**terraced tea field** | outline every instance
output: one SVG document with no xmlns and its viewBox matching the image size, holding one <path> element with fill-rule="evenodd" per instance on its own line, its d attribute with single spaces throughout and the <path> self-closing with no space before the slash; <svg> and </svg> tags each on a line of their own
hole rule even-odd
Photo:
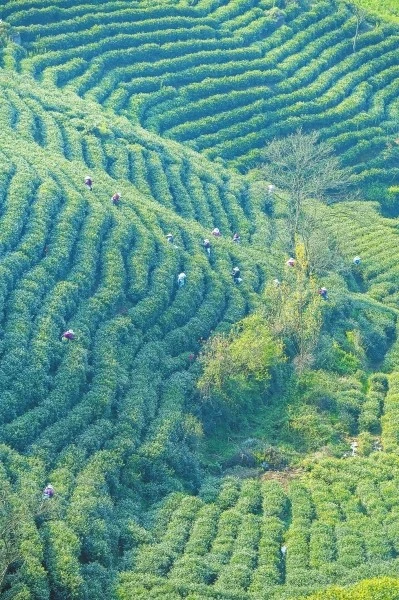
<svg viewBox="0 0 399 600">
<path fill-rule="evenodd" d="M 139 363 L 145 372 L 160 360 L 167 368 L 160 376 L 165 394 L 172 374 L 190 366 L 188 355 L 198 350 L 198 340 L 218 324 L 234 322 L 246 312 L 252 291 L 258 289 L 264 278 L 264 262 L 260 255 L 245 253 L 228 239 L 236 227 L 250 238 L 251 195 L 246 182 L 222 171 L 207 175 L 203 165 L 168 149 L 160 154 L 158 141 L 138 144 L 135 133 L 121 145 L 111 128 L 104 140 L 92 134 L 81 136 L 66 124 L 58 123 L 59 113 L 49 110 L 38 97 L 20 95 L 6 90 L 2 100 L 2 128 L 7 134 L 2 145 L 2 223 L 2 266 L 3 354 L 2 383 L 9 391 L 2 405 L 2 439 L 21 450 L 31 447 L 47 457 L 56 457 L 66 442 L 85 431 L 83 438 L 99 447 L 109 442 L 110 423 L 98 438 L 104 413 L 116 420 L 126 411 L 118 406 L 133 371 L 136 382 Z M 200 242 L 217 222 L 228 238 L 220 241 L 211 262 L 204 254 Z M 233 286 L 230 269 L 236 261 L 249 270 L 243 288 Z M 62 344 L 60 331 L 70 326 L 78 332 L 75 344 Z M 82 173 L 93 165 L 94 192 L 84 190 Z M 116 185 L 122 190 L 123 204 L 114 209 L 109 201 Z M 176 275 L 183 270 L 188 272 L 187 290 L 176 290 Z M 41 387 L 24 388 L 28 372 Z M 165 240 L 169 229 L 174 231 L 177 248 Z M 157 394 L 153 395 L 154 409 L 142 398 L 147 410 L 156 410 Z M 99 357 L 108 357 L 100 368 Z M 54 161 L 55 145 L 59 153 Z"/>
<path fill-rule="evenodd" d="M 91 532 L 83 530 L 98 505 L 109 505 L 103 520 L 101 538 L 109 527 L 115 532 L 116 522 L 131 518 L 129 504 L 154 495 L 153 483 L 158 494 L 174 488 L 173 476 L 187 476 L 196 487 L 199 474 L 195 456 L 196 420 L 184 409 L 194 386 L 191 360 L 213 328 L 230 326 L 257 303 L 256 292 L 264 282 L 266 270 L 264 257 L 256 246 L 248 252 L 230 241 L 237 228 L 245 241 L 257 235 L 251 222 L 258 211 L 259 200 L 244 178 L 207 166 L 207 162 L 142 131 L 134 130 L 123 120 L 111 127 L 101 111 L 94 112 L 56 93 L 51 97 L 32 84 L 9 87 L 10 78 L 6 75 L 2 81 L 1 119 L 3 135 L 1 148 L 2 206 L 1 274 L 2 306 L 1 370 L 2 395 L 0 437 L 12 449 L 39 457 L 59 493 L 62 507 L 57 508 L 62 525 L 60 532 L 51 521 L 51 538 L 57 563 L 57 542 L 69 535 L 95 547 L 100 525 L 96 518 Z M 200 244 L 217 223 L 225 237 L 214 242 L 215 250 L 209 261 Z M 111 500 L 105 483 L 109 477 L 119 479 L 121 508 Z M 72 583 L 54 566 L 55 585 L 67 595 L 73 592 Z M 102 549 L 87 549 L 89 561 L 105 559 L 113 551 L 107 542 Z M 240 265 L 246 280 L 241 287 L 235 286 L 229 272 L 235 263 Z M 61 333 L 70 327 L 77 334 L 72 344 L 61 341 Z M 86 190 L 82 180 L 89 167 L 94 180 L 93 191 Z M 116 187 L 123 193 L 121 206 L 113 207 L 110 199 Z M 184 270 L 188 281 L 181 291 L 177 286 L 177 274 Z M 93 132 L 80 132 L 88 121 L 93 122 Z M 166 241 L 168 231 L 174 232 L 175 246 Z M 134 485 L 129 469 L 142 474 Z M 66 470 L 72 459 L 74 468 Z"/>
<path fill-rule="evenodd" d="M 361 254 L 362 268 L 335 280 L 341 291 L 331 290 L 331 304 L 341 320 L 340 297 L 353 309 L 350 326 L 375 327 L 376 359 L 363 374 L 339 378 L 341 404 L 346 407 L 352 436 L 381 442 L 384 452 L 371 451 L 369 457 L 311 459 L 293 480 L 223 478 L 223 467 L 210 479 L 202 461 L 205 443 L 196 383 L 200 372 L 197 358 L 211 333 L 225 331 L 263 303 L 263 289 L 277 276 L 286 277 L 285 257 L 278 253 L 278 236 L 283 218 L 278 202 L 272 207 L 258 169 L 265 144 L 276 136 L 317 129 L 330 141 L 361 187 L 397 185 L 399 30 L 394 20 L 376 25 L 371 15 L 362 26 L 354 52 L 355 10 L 343 2 L 291 2 L 266 0 L 96 1 L 5 0 L 0 8 L 7 43 L 0 50 L 0 475 L 3 492 L 12 495 L 11 505 L 0 497 L 0 524 L 9 519 L 15 530 L 10 539 L 21 552 L 1 569 L 0 596 L 6 600 L 162 598 L 166 600 L 214 598 L 233 600 L 296 598 L 336 583 L 347 585 L 375 575 L 397 576 L 398 534 L 397 512 L 399 427 L 397 402 L 399 359 L 397 331 L 399 280 L 394 257 L 398 234 L 398 219 L 380 216 L 376 203 L 350 202 L 317 208 L 329 237 L 336 240 L 349 266 L 354 255 Z M 41 491 L 49 481 L 57 491 L 50 503 L 41 499 Z M 243 281 L 235 285 L 231 272 L 238 265 Z M 211 238 L 211 256 L 204 251 L 203 239 Z M 75 331 L 75 340 L 61 339 L 67 329 Z M 86 174 L 93 178 L 92 192 L 83 184 Z M 122 195 L 118 206 L 110 200 L 115 191 Z M 180 289 L 177 276 L 186 273 L 186 284 Z M 0 562 L 8 554 L 0 539 Z M 220 228 L 221 238 L 210 237 L 214 227 Z M 236 231 L 242 236 L 239 245 L 231 240 Z"/>
<path fill-rule="evenodd" d="M 154 538 L 139 547 L 133 572 L 121 574 L 119 597 L 124 600 L 131 597 L 144 598 L 220 598 L 232 600 L 295 598 L 337 581 L 344 586 L 361 578 L 383 575 L 397 575 L 397 472 L 397 459 L 378 456 L 379 460 L 329 461 L 313 466 L 310 474 L 300 481 L 294 481 L 286 491 L 278 482 L 249 480 L 242 482 L 226 479 L 212 501 L 180 495 L 172 496 L 159 514 Z"/>
<path fill-rule="evenodd" d="M 386 144 L 398 133 L 397 118 L 398 64 L 397 55 L 398 35 L 396 25 L 387 23 L 374 26 L 373 20 L 364 24 L 353 53 L 353 40 L 356 29 L 355 13 L 343 3 L 316 1 L 304 9 L 295 3 L 280 6 L 271 0 L 210 0 L 190 3 L 162 3 L 155 7 L 148 3 L 109 2 L 99 5 L 71 2 L 31 9 L 31 3 L 6 3 L 0 14 L 18 29 L 27 55 L 16 49 L 8 50 L 3 59 L 4 66 L 31 75 L 47 84 L 70 88 L 82 97 L 94 100 L 152 131 L 185 144 L 213 159 L 220 158 L 241 170 L 256 166 L 265 143 L 276 135 L 287 135 L 298 128 L 319 129 L 353 167 L 361 182 L 389 181 L 398 175 L 396 161 Z"/>
</svg>

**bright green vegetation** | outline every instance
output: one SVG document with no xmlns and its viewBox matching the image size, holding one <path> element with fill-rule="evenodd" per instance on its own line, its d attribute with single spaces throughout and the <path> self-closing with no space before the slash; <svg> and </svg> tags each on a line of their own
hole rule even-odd
<svg viewBox="0 0 399 600">
<path fill-rule="evenodd" d="M 228 0 L 110 0 L 103 2 L 68 0 L 5 0 L 0 7 L 0 270 L 0 592 L 1 600 L 106 600 L 155 599 L 274 600 L 296 598 L 395 598 L 399 568 L 399 270 L 395 256 L 398 245 L 399 28 L 392 19 L 376 25 L 372 15 L 360 26 L 355 51 L 356 9 L 342 1 Z M 290 135 L 298 129 L 319 131 L 321 139 L 330 143 L 360 190 L 359 197 L 331 206 L 306 200 L 302 235 L 296 238 L 296 268 L 287 267 L 288 249 L 285 241 L 287 194 L 269 197 L 259 167 L 263 149 L 273 137 Z M 208 257 L 201 244 L 215 226 L 223 232 Z M 224 362 L 207 363 L 207 349 L 223 352 Z M 48 482 L 56 488 L 53 500 L 42 500 L 42 490 Z M 239 265 L 243 282 L 236 286 L 230 270 Z M 329 289 L 328 303 L 316 293 L 321 284 Z M 77 333 L 74 341 L 60 340 L 69 327 Z M 93 176 L 93 192 L 83 186 L 86 174 Z M 109 201 L 117 190 L 123 195 L 119 207 Z M 179 290 L 176 275 L 186 272 L 186 285 Z M 207 399 L 200 382 L 212 382 Z M 357 457 L 350 456 L 352 440 L 357 441 Z M 363 261 L 358 269 L 351 261 L 358 253 Z M 233 233 L 240 232 L 241 244 L 232 243 Z M 165 239 L 172 231 L 175 246 Z"/>
<path fill-rule="evenodd" d="M 398 0 L 384 0 L 382 3 L 378 0 L 355 0 L 355 4 L 373 16 L 384 20 L 397 23 L 399 20 L 399 5 Z"/>
<path fill-rule="evenodd" d="M 49 535 L 39 543 L 37 553 L 45 554 L 47 567 L 52 573 L 49 584 L 59 597 L 89 593 L 94 599 L 106 595 L 120 556 L 135 542 L 134 524 L 144 505 L 183 485 L 195 490 L 201 476 L 194 450 L 202 427 L 186 406 L 196 382 L 189 357 L 214 327 L 229 327 L 255 305 L 255 293 L 265 278 L 264 258 L 259 250 L 245 251 L 222 239 L 211 262 L 204 254 L 200 242 L 217 222 L 226 234 L 238 228 L 246 240 L 254 231 L 258 201 L 243 178 L 208 165 L 203 159 L 169 145 L 143 131 L 133 130 L 126 120 L 110 122 L 93 104 L 87 108 L 76 99 L 6 75 L 2 79 L 2 240 L 1 282 L 3 318 L 1 348 L 1 440 L 13 449 L 37 457 L 46 476 L 37 480 L 34 494 L 40 499 L 40 486 L 50 480 L 59 493 Z M 229 273 L 236 260 L 248 274 L 241 289 L 234 286 Z M 188 274 L 187 289 L 176 291 L 176 276 L 183 268 Z M 90 167 L 97 189 L 87 192 L 81 182 Z M 60 341 L 61 333 L 70 327 L 78 334 L 73 344 Z M 123 204 L 115 209 L 109 201 L 116 187 L 123 193 Z M 174 232 L 178 250 L 165 241 L 169 229 Z M 11 483 L 19 471 L 11 469 Z M 81 574 L 78 560 L 85 556 Z M 90 579 L 90 591 L 84 591 Z"/>
<path fill-rule="evenodd" d="M 235 600 L 297 598 L 318 588 L 337 582 L 348 585 L 362 578 L 397 575 L 398 513 L 398 458 L 380 455 L 374 459 L 347 461 L 327 460 L 310 465 L 310 473 L 291 483 L 287 491 L 275 481 L 265 481 L 225 479 L 219 490 L 207 487 L 199 497 L 176 495 L 171 497 L 158 514 L 153 537 L 139 545 L 133 570 L 120 576 L 117 598 L 167 598 L 171 600 L 188 597 L 198 600 L 204 598 Z M 380 595 L 382 599 L 398 597 Z M 285 546 L 287 550 L 284 555 L 280 549 Z M 358 596 L 370 599 L 375 596 Z"/>
<path fill-rule="evenodd" d="M 385 577 L 368 580 L 365 580 L 359 584 L 352 586 L 348 589 L 337 587 L 328 588 L 322 592 L 317 593 L 309 597 L 308 600 L 365 600 L 372 598 L 375 600 L 395 600 L 398 596 L 399 591 L 398 586 L 398 580 L 392 578 Z"/>
<path fill-rule="evenodd" d="M 6 2 L 1 15 L 20 32 L 26 52 L 15 49 L 7 51 L 3 61 L 5 67 L 31 74 L 38 80 L 76 91 L 82 97 L 92 99 L 153 131 L 186 144 L 212 158 L 222 159 L 244 170 L 257 164 L 263 145 L 275 136 L 288 134 L 300 126 L 319 129 L 324 139 L 330 140 L 357 174 L 362 183 L 390 182 L 398 173 L 396 153 L 386 144 L 398 134 L 397 111 L 398 79 L 397 53 L 398 35 L 396 26 L 387 22 L 376 27 L 365 24 L 361 27 L 355 53 L 351 47 L 357 26 L 354 10 L 345 3 L 327 0 L 303 3 L 263 0 L 210 0 L 152 3 L 142 2 L 107 2 L 100 5 L 87 5 L 71 1 L 30 9 L 31 2 Z"/>
</svg>

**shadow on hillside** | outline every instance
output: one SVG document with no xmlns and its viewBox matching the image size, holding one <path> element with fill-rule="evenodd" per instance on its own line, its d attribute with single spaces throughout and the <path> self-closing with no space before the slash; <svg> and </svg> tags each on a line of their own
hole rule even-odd
<svg viewBox="0 0 399 600">
<path fill-rule="evenodd" d="M 358 293 L 367 293 L 368 289 L 368 285 L 365 280 L 362 269 L 354 265 L 348 275 L 347 280 L 347 284 L 349 292 Z"/>
</svg>

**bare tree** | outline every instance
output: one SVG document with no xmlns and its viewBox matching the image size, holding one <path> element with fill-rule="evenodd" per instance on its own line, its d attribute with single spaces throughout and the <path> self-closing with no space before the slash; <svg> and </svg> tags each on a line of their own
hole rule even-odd
<svg viewBox="0 0 399 600">
<path fill-rule="evenodd" d="M 300 129 L 286 138 L 274 139 L 267 147 L 265 153 L 265 162 L 262 168 L 265 179 L 288 194 L 287 207 L 287 226 L 292 253 L 294 249 L 297 235 L 301 236 L 307 228 L 306 217 L 304 207 L 307 199 L 314 199 L 328 203 L 344 198 L 350 187 L 351 177 L 349 170 L 341 167 L 339 159 L 334 155 L 332 146 L 327 142 L 319 141 L 319 135 L 316 131 L 306 134 Z"/>
<path fill-rule="evenodd" d="M 353 7 L 356 20 L 356 24 L 355 35 L 353 41 L 353 52 L 357 51 L 356 50 L 356 45 L 359 34 L 359 32 L 361 25 L 365 22 L 367 14 L 365 10 L 360 7 L 356 5 L 350 5 Z"/>
</svg>

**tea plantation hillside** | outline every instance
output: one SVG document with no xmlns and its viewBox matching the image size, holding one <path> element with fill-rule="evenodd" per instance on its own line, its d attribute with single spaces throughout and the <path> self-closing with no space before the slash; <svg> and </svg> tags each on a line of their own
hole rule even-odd
<svg viewBox="0 0 399 600">
<path fill-rule="evenodd" d="M 2 295 L 1 384 L 1 441 L 11 448 L 39 459 L 60 497 L 47 529 L 52 548 L 46 546 L 54 579 L 52 586 L 68 595 L 81 583 L 77 561 L 82 550 L 90 563 L 99 561 L 110 570 L 115 564 L 121 531 L 129 546 L 128 523 L 146 500 L 154 501 L 182 484 L 195 490 L 199 480 L 198 460 L 193 453 L 201 426 L 184 408 L 195 383 L 190 371 L 191 356 L 214 327 L 230 326 L 256 303 L 255 294 L 265 279 L 265 259 L 256 247 L 245 251 L 222 239 L 211 261 L 205 255 L 200 243 L 216 222 L 227 232 L 237 226 L 248 241 L 253 233 L 257 202 L 243 179 L 209 166 L 189 154 L 129 128 L 123 121 L 124 139 L 117 123 L 110 127 L 101 111 L 87 110 L 66 96 L 52 96 L 18 78 L 3 78 L 1 110 L 2 119 L 1 170 L 2 241 L 1 282 Z M 234 286 L 229 272 L 236 261 L 247 274 L 243 287 Z M 103 134 L 81 133 L 81 125 L 102 117 Z M 93 165 L 94 191 L 86 191 L 81 179 L 87 169 Z M 77 335 L 72 345 L 61 341 L 61 333 L 71 326 Z M 123 194 L 123 205 L 114 208 L 109 200 L 117 187 Z M 186 288 L 178 291 L 175 279 L 183 269 L 188 273 Z M 69 577 L 56 550 L 60 543 L 72 571 Z M 177 247 L 167 243 L 165 235 L 172 229 Z M 14 481 L 16 473 L 11 465 L 7 475 Z M 10 452 L 3 446 L 4 462 Z"/>
<path fill-rule="evenodd" d="M 337 584 L 356 594 L 394 593 L 398 581 L 399 414 L 399 272 L 394 258 L 398 242 L 398 108 L 399 28 L 394 18 L 358 0 L 371 11 L 360 23 L 356 5 L 345 2 L 265 0 L 181 0 L 141 1 L 4 0 L 0 8 L 0 491 L 0 598 L 6 600 L 127 600 L 132 598 L 255 600 L 300 598 L 318 593 L 335 598 Z M 310 197 L 304 209 L 313 231 L 290 250 L 285 241 L 288 195 L 280 190 L 270 191 L 259 168 L 266 143 L 295 132 L 300 126 L 303 132 L 318 130 L 348 169 L 358 193 L 335 205 L 324 205 Z M 295 362 L 296 337 L 291 346 L 282 329 L 274 328 L 284 356 L 265 381 L 241 381 L 244 397 L 236 404 L 202 396 L 199 385 L 210 341 L 243 335 L 252 322 L 263 324 L 288 306 L 310 322 L 300 332 L 305 368 Z M 312 270 L 302 252 L 307 243 L 321 262 Z M 56 492 L 50 500 L 41 492 L 49 482 Z M 286 266 L 290 251 L 296 252 L 297 267 Z M 324 284 L 329 289 L 328 303 L 316 291 Z M 94 180 L 92 191 L 83 183 L 87 174 Z M 61 335 L 70 328 L 76 335 L 71 341 Z M 232 277 L 232 268 L 240 267 L 240 282 Z M 187 275 L 184 287 L 178 286 L 178 274 Z M 110 200 L 117 191 L 122 197 L 117 205 Z M 211 237 L 210 256 L 202 244 Z M 216 226 L 222 237 L 210 235 Z"/>
<path fill-rule="evenodd" d="M 294 481 L 286 491 L 278 482 L 225 479 L 219 491 L 204 490 L 204 498 L 175 495 L 170 498 L 158 515 L 154 536 L 139 547 L 133 572 L 122 574 L 119 592 L 121 598 L 220 598 L 234 600 L 297 597 L 310 590 L 338 580 L 343 586 L 362 578 L 380 575 L 397 574 L 398 506 L 397 488 L 398 464 L 397 457 L 388 458 L 379 456 L 376 460 L 333 461 L 312 465 L 309 475 L 301 481 Z M 288 548 L 284 555 L 281 551 L 282 547 Z"/>
<path fill-rule="evenodd" d="M 398 33 L 396 24 L 370 17 L 362 23 L 355 43 L 357 20 L 354 7 L 344 2 L 329 1 L 279 2 L 272 0 L 194 0 L 190 2 L 116 2 L 83 4 L 76 1 L 39 4 L 27 2 L 6 2 L 0 15 L 16 28 L 24 47 L 10 48 L 3 57 L 4 67 L 33 75 L 37 80 L 63 88 L 71 88 L 84 98 L 91 98 L 150 130 L 189 145 L 212 159 L 220 158 L 243 170 L 256 165 L 265 143 L 276 135 L 286 135 L 300 127 L 319 129 L 351 166 L 362 184 L 390 183 L 398 174 L 396 151 L 387 147 L 387 139 L 394 140 L 398 131 L 397 117 L 398 63 L 397 57 Z"/>
</svg>

